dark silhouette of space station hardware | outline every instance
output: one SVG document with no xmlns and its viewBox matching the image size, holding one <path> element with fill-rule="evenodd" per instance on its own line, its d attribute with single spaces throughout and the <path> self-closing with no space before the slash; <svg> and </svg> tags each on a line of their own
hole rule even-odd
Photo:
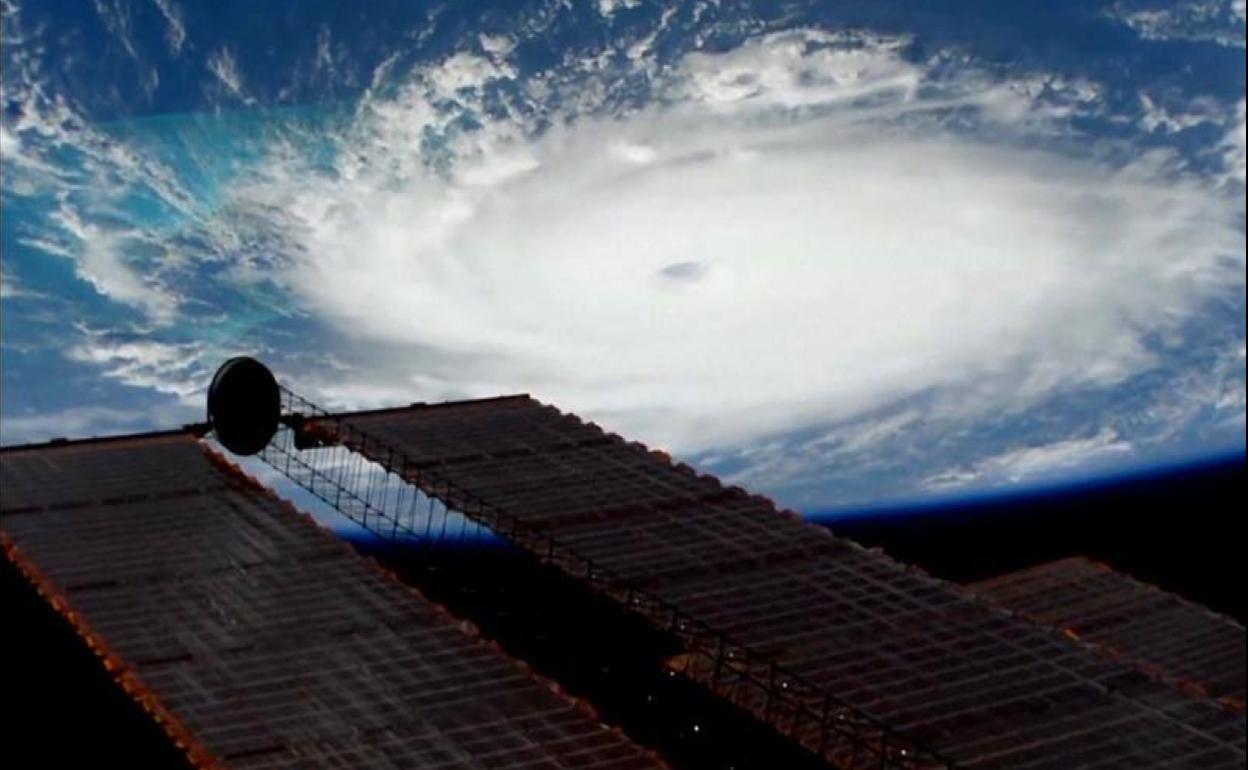
<svg viewBox="0 0 1248 770">
<path fill-rule="evenodd" d="M 589 700 L 576 697 L 381 568 L 238 467 L 235 455 L 301 494 L 319 499 L 396 548 L 431 548 L 469 531 L 490 533 L 587 603 L 606 607 L 665 640 L 664 673 L 701 694 L 698 708 L 718 709 L 818 768 L 1227 769 L 1245 768 L 1245 632 L 1236 622 L 1085 559 L 1068 559 L 966 586 L 948 583 L 778 509 L 775 504 L 524 395 L 356 412 L 329 413 L 296 394 L 253 358 L 235 358 L 222 365 L 208 391 L 208 423 L 165 432 L 7 447 L 0 451 L 0 536 L 5 554 L 197 768 L 416 767 L 627 769 L 701 766 L 696 752 L 672 749 L 660 733 L 618 727 Z M 561 610 L 573 626 L 585 610 L 570 599 Z M 696 726 L 695 712 L 671 719 Z"/>
</svg>

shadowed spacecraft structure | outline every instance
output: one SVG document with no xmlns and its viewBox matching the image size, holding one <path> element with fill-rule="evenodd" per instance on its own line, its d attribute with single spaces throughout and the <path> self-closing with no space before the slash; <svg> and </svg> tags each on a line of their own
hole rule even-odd
<svg viewBox="0 0 1248 770">
<path fill-rule="evenodd" d="M 74 628 L 115 679 L 199 768 L 435 767 L 628 770 L 655 767 L 1007 768 L 1011 770 L 1245 768 L 1245 628 L 1229 619 L 1085 559 L 1072 558 L 964 586 L 942 581 L 671 459 L 524 395 L 333 414 L 296 395 L 253 359 L 237 358 L 222 366 L 209 389 L 209 423 L 168 432 L 10 447 L 0 450 L 0 534 L 6 558 Z M 238 469 L 229 454 L 254 457 L 397 549 L 454 562 L 471 550 L 451 547 L 488 532 L 556 597 L 541 609 L 552 629 L 599 625 L 604 633 L 637 635 L 635 669 L 684 687 L 655 718 L 682 728 L 675 737 L 612 705 L 612 689 L 555 682 L 563 668 L 522 662 L 533 643 L 495 644 L 432 597 L 463 574 L 445 568 L 428 596 L 417 592 Z M 737 762 L 700 748 L 692 734 L 714 720 L 724 740 L 748 741 L 756 753 Z"/>
</svg>

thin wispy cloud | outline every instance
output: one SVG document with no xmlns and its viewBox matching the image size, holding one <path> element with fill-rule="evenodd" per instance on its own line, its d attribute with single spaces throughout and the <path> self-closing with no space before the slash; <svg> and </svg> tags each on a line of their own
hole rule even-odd
<svg viewBox="0 0 1248 770">
<path fill-rule="evenodd" d="M 132 387 L 149 389 L 162 394 L 175 396 L 193 403 L 198 403 L 198 396 L 204 393 L 210 371 L 204 365 L 201 345 L 194 343 L 172 344 L 132 337 L 128 338 L 85 329 L 87 340 L 64 351 L 69 359 L 98 366 L 103 376 L 117 380 Z"/>
<path fill-rule="evenodd" d="M 1017 447 L 982 460 L 971 468 L 958 468 L 930 477 L 923 482 L 926 486 L 943 491 L 982 481 L 1017 483 L 1036 480 L 1113 457 L 1127 455 L 1133 450 L 1130 442 L 1122 440 L 1112 429 L 1105 429 L 1094 436 L 1064 440 L 1047 444 Z"/>
<path fill-rule="evenodd" d="M 175 410 L 164 409 L 154 410 L 149 408 L 133 409 L 93 406 L 84 406 L 49 412 L 6 416 L 0 427 L 0 443 L 7 445 L 45 441 L 57 438 L 78 438 L 110 435 L 151 429 L 154 419 L 164 420 L 168 428 L 181 423 L 186 415 Z"/>
</svg>

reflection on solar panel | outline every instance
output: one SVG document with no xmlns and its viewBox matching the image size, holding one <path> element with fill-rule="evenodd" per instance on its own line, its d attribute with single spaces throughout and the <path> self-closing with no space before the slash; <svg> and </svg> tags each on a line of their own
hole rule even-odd
<svg viewBox="0 0 1248 770">
<path fill-rule="evenodd" d="M 524 396 L 329 417 L 309 421 L 292 443 L 341 440 L 469 516 L 478 516 L 524 547 L 676 632 L 689 653 L 672 664 L 843 767 L 1090 768 L 1244 768 L 1245 718 L 1208 700 L 1187 698 L 1169 686 L 949 585 L 778 512 L 769 501 L 729 487 Z"/>
<path fill-rule="evenodd" d="M 0 454 L 0 532 L 5 552 L 102 656 L 120 683 L 148 709 L 199 766 L 242 768 L 587 768 L 625 770 L 661 767 L 661 763 L 493 647 L 253 483 L 212 457 L 188 434 L 169 434 L 62 445 L 8 449 Z"/>
<path fill-rule="evenodd" d="M 970 585 L 972 590 L 1030 618 L 1096 644 L 1128 661 L 1182 686 L 1190 692 L 1224 698 L 1232 708 L 1243 709 L 1245 686 L 1245 629 L 1232 620 L 1085 558 L 1069 558 L 989 579 Z"/>
</svg>

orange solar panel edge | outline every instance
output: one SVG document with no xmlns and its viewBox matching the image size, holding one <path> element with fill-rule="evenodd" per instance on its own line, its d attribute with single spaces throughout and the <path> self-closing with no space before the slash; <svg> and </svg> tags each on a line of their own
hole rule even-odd
<svg viewBox="0 0 1248 770">
<path fill-rule="evenodd" d="M 49 579 L 42 574 L 35 563 L 27 557 L 7 533 L 0 529 L 0 544 L 6 559 L 10 561 L 57 613 L 67 620 L 75 631 L 127 695 L 147 711 L 175 745 L 184 751 L 192 766 L 204 770 L 225 770 L 225 766 L 166 708 L 159 698 L 128 665 L 125 660 L 111 649 L 106 639 L 94 630 L 86 618 L 74 609 L 66 595 Z"/>
</svg>

